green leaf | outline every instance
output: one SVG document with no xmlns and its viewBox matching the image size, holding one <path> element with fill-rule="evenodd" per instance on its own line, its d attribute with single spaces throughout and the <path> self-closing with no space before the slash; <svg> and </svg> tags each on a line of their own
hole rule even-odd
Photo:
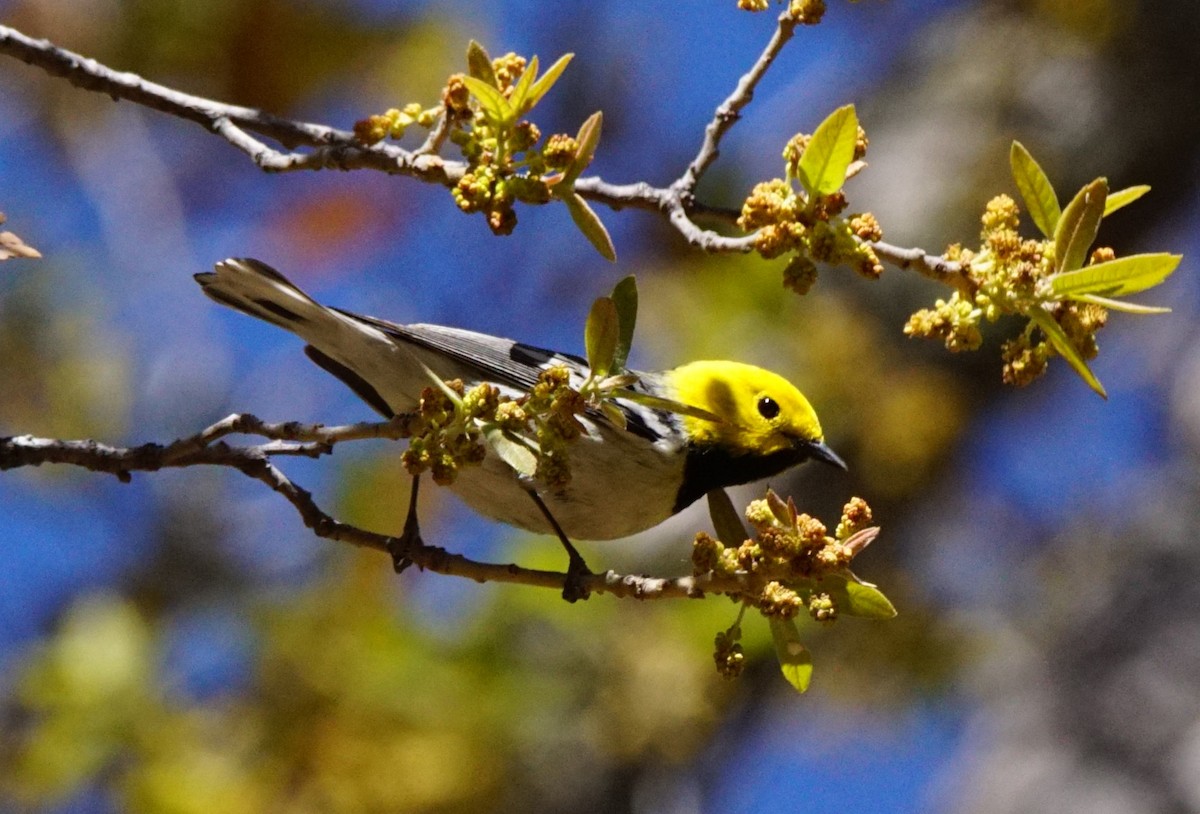
<svg viewBox="0 0 1200 814">
<path fill-rule="evenodd" d="M 1150 185 L 1138 185 L 1115 192 L 1109 194 L 1106 199 L 1104 215 L 1106 217 L 1121 208 L 1137 200 L 1151 190 Z"/>
<path fill-rule="evenodd" d="M 787 681 L 798 691 L 802 693 L 806 692 L 810 685 L 813 669 L 811 654 L 800 640 L 799 632 L 794 619 L 769 618 L 770 627 L 782 673 Z"/>
<path fill-rule="evenodd" d="M 467 53 L 468 74 L 472 77 L 481 80 L 494 87 L 498 85 L 492 60 L 485 48 L 479 43 L 473 39 L 469 42 Z"/>
<path fill-rule="evenodd" d="M 462 397 L 448 386 L 444 380 L 439 376 L 423 362 L 413 354 L 411 358 L 420 366 L 433 385 L 447 397 L 456 408 L 462 408 Z"/>
<path fill-rule="evenodd" d="M 564 172 L 560 186 L 564 189 L 570 191 L 575 181 L 590 164 L 593 159 L 600 137 L 603 119 L 602 112 L 597 111 L 588 118 L 581 126 L 577 134 L 576 139 L 578 145 L 576 154 L 571 164 Z"/>
<path fill-rule="evenodd" d="M 814 591 L 829 594 L 839 614 L 869 619 L 884 620 L 894 618 L 897 614 L 895 607 L 876 586 L 854 580 L 836 576 L 830 576 L 814 584 Z"/>
<path fill-rule="evenodd" d="M 483 431 L 485 439 L 491 449 L 507 464 L 518 473 L 530 477 L 534 477 L 537 467 L 537 454 L 531 447 L 532 442 L 515 435 L 495 424 L 484 425 Z"/>
<path fill-rule="evenodd" d="M 1095 239 L 1104 210 L 1107 193 L 1107 180 L 1099 178 L 1081 189 L 1063 211 L 1054 231 L 1056 272 L 1072 271 L 1081 267 L 1087 258 L 1088 251 Z"/>
<path fill-rule="evenodd" d="M 858 122 L 854 106 L 846 105 L 836 110 L 819 125 L 802 155 L 799 164 L 800 181 L 811 195 L 831 195 L 844 185 L 847 170 L 853 160 L 858 128 Z"/>
<path fill-rule="evenodd" d="M 1110 297 L 1125 296 L 1145 290 L 1162 283 L 1178 266 L 1183 256 L 1164 253 L 1153 253 L 1128 256 L 1087 266 L 1077 270 L 1050 276 L 1051 291 L 1059 298 L 1077 298 L 1081 295 L 1088 294 Z"/>
<path fill-rule="evenodd" d="M 607 399 L 600 402 L 600 409 L 607 419 L 615 426 L 622 430 L 627 429 L 627 418 L 625 413 L 615 404 Z"/>
<path fill-rule="evenodd" d="M 589 241 L 603 257 L 611 262 L 615 262 L 616 258 L 615 248 L 607 230 L 599 218 L 582 197 L 572 192 L 562 197 L 575 224 Z"/>
<path fill-rule="evenodd" d="M 723 419 L 715 414 L 701 408 L 670 399 L 652 395 L 643 392 L 626 389 L 620 389 L 614 393 L 617 397 L 657 409 L 716 423 L 723 423 Z"/>
<path fill-rule="evenodd" d="M 1081 301 L 1096 304 L 1111 310 L 1140 315 L 1153 315 L 1171 313 L 1171 308 L 1142 305 L 1120 300 L 1115 300 L 1091 294 L 1084 294 L 1073 298 Z"/>
<path fill-rule="evenodd" d="M 724 489 L 718 488 L 707 492 L 707 499 L 710 516 L 718 539 L 727 547 L 735 547 L 740 545 L 751 536 L 747 532 L 742 520 Z"/>
<path fill-rule="evenodd" d="M 607 376 L 612 367 L 619 337 L 619 319 L 617 310 L 613 300 L 607 297 L 602 297 L 595 300 L 589 313 L 585 329 L 585 342 L 586 354 L 593 377 L 601 379 Z"/>
<path fill-rule="evenodd" d="M 786 526 L 791 526 L 794 519 L 788 503 L 778 496 L 772 489 L 768 488 L 766 495 L 766 499 L 768 507 L 779 524 Z"/>
<path fill-rule="evenodd" d="M 1055 349 L 1090 387 L 1103 398 L 1107 399 L 1107 394 L 1100 382 L 1088 367 L 1061 327 L 1045 309 L 1039 305 L 1034 305 L 1029 312 L 1030 318 L 1047 337 Z"/>
<path fill-rule="evenodd" d="M 472 76 L 465 76 L 462 81 L 479 102 L 490 124 L 503 126 L 510 124 L 515 117 L 511 104 L 496 87 Z"/>
<path fill-rule="evenodd" d="M 849 615 L 879 620 L 894 618 L 897 614 L 895 607 L 885 595 L 876 587 L 872 585 L 855 581 L 848 581 L 845 586 L 849 602 L 841 608 Z"/>
<path fill-rule="evenodd" d="M 532 85 L 525 101 L 525 108 L 521 112 L 522 114 L 533 108 L 545 95 L 557 81 L 575 54 L 569 53 L 561 57 Z"/>
<path fill-rule="evenodd" d="M 1055 192 L 1049 179 L 1039 164 L 1019 141 L 1013 141 L 1010 152 L 1010 164 L 1014 180 L 1023 199 L 1027 210 L 1035 224 L 1046 237 L 1052 237 L 1061 215 L 1061 209 Z"/>
<path fill-rule="evenodd" d="M 508 98 L 510 105 L 514 112 L 514 119 L 529 109 L 526 105 L 526 100 L 537 74 L 539 64 L 536 54 L 530 60 L 522 73 Z"/>
<path fill-rule="evenodd" d="M 617 373 L 624 370 L 633 339 L 638 307 L 638 294 L 635 277 L 630 275 L 624 278 L 614 287 L 611 298 L 617 310 L 619 326 L 619 337 L 611 371 Z"/>
</svg>

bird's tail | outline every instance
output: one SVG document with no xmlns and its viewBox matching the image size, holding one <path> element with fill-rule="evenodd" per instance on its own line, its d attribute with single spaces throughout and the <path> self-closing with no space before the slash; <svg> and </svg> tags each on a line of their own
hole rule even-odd
<svg viewBox="0 0 1200 814">
<path fill-rule="evenodd" d="M 214 271 L 193 275 L 206 295 L 217 303 L 273 324 L 297 335 L 309 344 L 305 351 L 313 361 L 340 379 L 378 411 L 388 416 L 407 408 L 412 387 L 403 376 L 397 377 L 397 355 L 412 355 L 380 329 L 353 315 L 319 304 L 277 271 L 263 262 L 248 258 L 232 258 L 216 263 Z M 411 363 L 401 363 L 400 370 L 411 367 Z"/>
</svg>

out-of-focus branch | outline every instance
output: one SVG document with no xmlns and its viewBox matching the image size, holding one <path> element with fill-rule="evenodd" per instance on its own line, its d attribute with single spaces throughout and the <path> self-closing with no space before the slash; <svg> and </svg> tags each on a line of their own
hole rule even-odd
<svg viewBox="0 0 1200 814">
<path fill-rule="evenodd" d="M 285 454 L 317 457 L 332 453 L 335 443 L 371 438 L 398 438 L 404 435 L 401 421 L 354 424 L 334 427 L 293 422 L 269 423 L 248 414 L 234 414 L 194 435 L 168 444 L 149 443 L 133 447 L 112 446 L 92 440 L 63 440 L 21 436 L 0 438 L 0 471 L 46 464 L 64 464 L 113 475 L 123 482 L 130 482 L 133 472 L 152 472 L 167 468 L 223 465 L 261 482 L 284 497 L 297 511 L 305 525 L 319 537 L 385 552 L 396 550 L 398 539 L 340 522 L 321 509 L 307 490 L 294 483 L 271 459 Z M 642 599 L 697 598 L 708 592 L 744 592 L 753 588 L 753 576 L 656 578 L 608 572 L 585 577 L 581 583 L 587 592 Z M 406 558 L 422 569 L 481 582 L 504 582 L 563 590 L 567 574 L 526 568 L 515 565 L 478 562 L 434 546 L 407 544 Z M 255 435 L 269 439 L 265 444 L 233 445 L 223 439 L 235 434 Z"/>
</svg>

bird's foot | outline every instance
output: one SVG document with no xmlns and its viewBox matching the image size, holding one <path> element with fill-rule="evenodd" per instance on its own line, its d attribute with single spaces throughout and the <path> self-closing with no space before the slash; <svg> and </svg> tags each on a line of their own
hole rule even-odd
<svg viewBox="0 0 1200 814">
<path fill-rule="evenodd" d="M 564 583 L 562 594 L 563 599 L 571 603 L 589 598 L 590 593 L 584 583 L 587 578 L 593 576 L 582 557 L 576 552 L 572 552 Z"/>
</svg>

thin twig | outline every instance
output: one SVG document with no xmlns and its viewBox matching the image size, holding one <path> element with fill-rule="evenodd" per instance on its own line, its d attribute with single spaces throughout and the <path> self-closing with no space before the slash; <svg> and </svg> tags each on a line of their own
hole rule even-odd
<svg viewBox="0 0 1200 814">
<path fill-rule="evenodd" d="M 0 54 L 10 55 L 88 91 L 98 92 L 197 123 L 221 136 L 266 172 L 336 169 L 371 169 L 449 186 L 455 185 L 467 170 L 466 163 L 446 160 L 436 153 L 451 128 L 447 115 L 442 115 L 422 146 L 411 152 L 390 144 L 362 145 L 351 132 L 317 124 L 288 120 L 257 109 L 232 105 L 170 89 L 129 72 L 118 72 L 94 60 L 0 24 Z M 740 213 L 736 210 L 702 204 L 693 198 L 696 184 L 719 155 L 720 142 L 749 103 L 759 82 L 794 33 L 796 21 L 785 12 L 760 57 L 716 111 L 698 153 L 680 177 L 664 189 L 644 182 L 616 185 L 593 176 L 577 179 L 575 189 L 582 197 L 614 209 L 635 208 L 662 214 L 689 244 L 709 253 L 748 253 L 755 249 L 755 235 L 726 236 L 696 224 L 698 216 L 734 225 Z M 916 249 L 905 249 L 880 243 L 874 247 L 882 260 L 960 288 L 964 283 L 956 265 Z M 279 142 L 286 150 L 276 149 L 250 134 L 256 133 Z M 296 146 L 311 148 L 305 152 L 293 151 Z"/>
<path fill-rule="evenodd" d="M 751 69 L 741 77 L 735 89 L 716 110 L 714 118 L 705 129 L 705 136 L 698 153 L 684 173 L 672 186 L 685 195 L 691 195 L 705 172 L 718 157 L 720 142 L 724 136 L 740 118 L 740 111 L 752 101 L 755 89 L 782 49 L 792 37 L 798 22 L 790 12 L 786 11 L 779 16 L 777 28 L 761 55 Z"/>
<path fill-rule="evenodd" d="M 286 499 L 296 510 L 304 524 L 321 538 L 385 552 L 393 551 L 398 539 L 338 521 L 318 506 L 310 492 L 295 483 L 269 459 L 275 454 L 307 454 L 313 457 L 331 453 L 334 444 L 351 439 L 400 437 L 402 431 L 396 421 L 328 427 L 293 422 L 268 423 L 248 414 L 234 414 L 188 438 L 165 444 L 150 443 L 134 447 L 117 447 L 90 440 L 61 440 L 22 436 L 0 438 L 0 470 L 39 466 L 45 463 L 65 464 L 114 475 L 123 482 L 130 482 L 133 472 L 200 466 L 225 466 L 263 483 Z M 744 592 L 755 587 L 750 576 L 657 578 L 608 572 L 584 577 L 581 583 L 587 592 L 642 599 L 697 598 L 707 593 Z M 480 582 L 503 582 L 562 590 L 567 574 L 523 567 L 517 565 L 479 562 L 434 546 L 408 546 L 406 556 L 421 569 Z M 256 434 L 271 439 L 267 444 L 236 446 L 220 440 L 231 434 Z"/>
<path fill-rule="evenodd" d="M 901 269 L 911 269 L 928 278 L 960 290 L 970 293 L 971 282 L 965 277 L 960 264 L 940 256 L 930 254 L 919 248 L 904 248 L 881 242 L 872 242 L 872 246 L 879 258 Z"/>
</svg>

